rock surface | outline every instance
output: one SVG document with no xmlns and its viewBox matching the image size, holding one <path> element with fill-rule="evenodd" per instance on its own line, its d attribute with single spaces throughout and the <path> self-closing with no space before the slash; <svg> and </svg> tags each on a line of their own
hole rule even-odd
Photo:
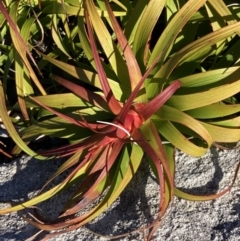
<svg viewBox="0 0 240 241">
<path fill-rule="evenodd" d="M 231 191 L 222 197 L 216 200 L 204 202 L 193 202 L 182 200 L 175 198 L 174 204 L 163 224 L 159 228 L 154 236 L 153 240 L 158 241 L 190 241 L 194 240 L 209 241 L 240 241 L 240 175 L 239 175 Z M 143 161 L 138 173 L 128 187 L 111 207 L 103 214 L 86 227 L 89 229 L 106 236 L 111 235 L 116 235 L 130 231 L 139 227 L 144 223 L 152 221 L 158 210 L 158 186 L 155 182 L 146 163 Z M 177 162 L 176 179 L 176 186 L 187 192 L 194 194 L 208 194 L 215 193 L 225 188 L 231 183 L 239 158 L 240 151 L 236 150 L 224 151 L 212 148 L 207 154 L 200 158 L 192 158 L 178 151 L 176 158 Z M 37 191 L 60 164 L 62 160 L 44 161 L 40 161 L 32 159 L 28 157 L 23 157 L 13 162 L 0 165 L 0 201 L 15 200 L 17 201 L 29 198 Z M 25 240 L 35 234 L 38 230 L 29 225 L 16 212 L 8 215 L 0 216 L 0 241 L 20 241 Z M 90 241 L 100 240 L 101 241 L 109 240 L 108 238 L 98 237 L 86 229 L 82 228 L 59 236 L 51 239 L 51 241 L 71 241 L 75 240 Z M 60 207 L 65 197 L 64 193 L 59 197 L 42 205 L 44 211 L 54 215 L 54 211 Z M 143 239 L 142 233 L 135 233 L 123 238 L 115 239 L 127 241 Z M 7 206 L 7 204 L 0 204 L 1 209 Z M 40 241 L 40 237 L 35 239 Z"/>
</svg>

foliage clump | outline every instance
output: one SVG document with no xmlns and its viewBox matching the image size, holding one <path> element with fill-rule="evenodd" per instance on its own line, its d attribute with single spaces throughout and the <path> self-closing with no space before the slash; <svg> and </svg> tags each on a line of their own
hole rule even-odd
<svg viewBox="0 0 240 241">
<path fill-rule="evenodd" d="M 24 217 L 29 222 L 40 229 L 57 231 L 47 237 L 83 226 L 104 211 L 121 193 L 137 171 L 144 153 L 159 183 L 160 200 L 158 217 L 149 227 L 148 241 L 152 236 L 174 196 L 196 201 L 213 199 L 226 193 L 231 186 L 219 193 L 206 196 L 196 196 L 182 192 L 174 184 L 175 167 L 174 154 L 175 147 L 192 156 L 201 156 L 213 145 L 221 143 L 236 143 L 240 139 L 239 116 L 240 105 L 236 94 L 240 91 L 239 66 L 239 27 L 240 5 L 228 5 L 222 0 L 192 0 L 186 1 L 160 0 L 122 1 L 93 0 L 71 1 L 43 0 L 41 1 L 0 1 L 1 52 L 0 115 L 5 127 L 16 144 L 10 154 L 16 156 L 22 151 L 41 160 L 46 160 L 53 157 L 69 157 L 49 180 L 37 196 L 22 204 L 0 211 L 0 215 L 33 206 L 50 198 L 71 185 L 78 185 L 77 191 L 69 200 L 57 219 L 52 222 L 46 222 L 37 214 L 37 219 Z M 68 145 L 52 150 L 48 150 L 36 153 L 27 145 L 41 134 L 48 136 L 65 138 L 69 141 Z M 66 179 L 51 189 L 44 192 L 46 185 L 59 175 L 73 167 Z M 84 214 L 77 216 L 78 213 L 102 195 L 101 202 Z M 12 103 L 7 87 L 13 80 L 15 84 L 16 100 Z M 17 120 L 8 115 L 8 111 L 18 110 L 21 118 Z M 19 132 L 15 130 L 16 125 L 20 128 Z"/>
</svg>

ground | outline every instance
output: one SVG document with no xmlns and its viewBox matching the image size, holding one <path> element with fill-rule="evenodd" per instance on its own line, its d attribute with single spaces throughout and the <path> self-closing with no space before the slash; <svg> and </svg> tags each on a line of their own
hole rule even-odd
<svg viewBox="0 0 240 241">
<path fill-rule="evenodd" d="M 209 241 L 240 241 L 240 177 L 238 177 L 231 191 L 222 197 L 216 200 L 204 202 L 193 202 L 182 200 L 175 198 L 173 205 L 161 227 L 157 231 L 153 240 L 160 241 L 190 241 L 194 240 Z M 128 187 L 106 213 L 105 213 L 86 227 L 91 230 L 106 236 L 111 235 L 117 235 L 134 229 L 141 226 L 142 222 L 150 222 L 157 212 L 158 202 L 158 186 L 150 172 L 144 159 L 139 172 Z M 190 157 L 180 152 L 177 152 L 176 186 L 192 194 L 209 194 L 218 192 L 231 183 L 239 158 L 240 150 L 222 151 L 213 147 L 207 154 L 200 158 L 196 158 Z M 8 164 L 0 164 L 0 200 L 5 201 L 11 199 L 17 200 L 30 197 L 41 187 L 46 180 L 62 161 L 40 161 L 24 156 Z M 21 219 L 18 214 L 14 213 L 9 215 L 0 216 L 0 240 L 22 241 L 35 234 L 38 230 L 34 228 Z M 51 241 L 64 241 L 83 240 L 81 241 L 110 240 L 102 237 L 100 238 L 85 229 L 80 229 L 51 239 Z M 54 215 L 53 206 L 55 211 L 60 208 L 66 196 L 63 194 L 59 197 L 54 199 L 50 202 L 41 205 L 44 211 Z M 116 239 L 125 241 L 136 240 L 142 240 L 142 233 L 136 233 L 123 238 Z M 1 209 L 8 204 L 0 204 Z"/>
</svg>

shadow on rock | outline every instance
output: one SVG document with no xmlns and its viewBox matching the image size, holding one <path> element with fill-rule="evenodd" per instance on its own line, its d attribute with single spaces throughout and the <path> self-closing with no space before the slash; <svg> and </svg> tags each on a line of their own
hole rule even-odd
<svg viewBox="0 0 240 241">
<path fill-rule="evenodd" d="M 56 170 L 62 161 L 63 160 L 55 160 L 41 161 L 29 158 L 30 157 L 23 157 L 9 163 L 0 165 L 1 182 L 0 183 L 0 203 L 10 202 L 14 205 L 21 203 L 28 200 L 30 196 L 32 196 L 44 185 L 47 180 Z M 18 214 L 14 213 L 8 214 L 10 215 L 8 219 L 4 219 L 5 215 L 0 217 L 0 223 L 5 224 L 0 226 L 0 232 L 1 240 L 16 240 L 20 241 L 30 237 L 39 231 L 39 230 L 28 224 L 22 220 L 16 215 L 23 215 L 30 211 L 32 211 L 29 209 L 23 211 L 19 211 Z"/>
<path fill-rule="evenodd" d="M 216 148 L 212 148 L 210 149 L 211 153 L 211 160 L 215 169 L 212 179 L 202 186 L 191 188 L 179 188 L 180 190 L 190 194 L 201 195 L 208 195 L 216 193 L 219 191 L 219 184 L 223 178 L 223 172 L 221 167 L 219 164 L 219 156 L 218 152 Z"/>
<path fill-rule="evenodd" d="M 216 233 L 216 231 L 220 232 L 222 236 L 222 240 L 226 241 L 228 240 L 230 241 L 232 234 L 233 231 L 236 231 L 236 235 L 234 236 L 239 236 L 240 238 L 240 202 L 238 204 L 234 204 L 233 206 L 231 215 L 238 215 L 238 217 L 233 221 L 229 221 L 221 223 L 214 227 L 213 229 Z M 237 197 L 239 200 L 240 201 L 240 195 L 238 194 L 237 193 Z M 214 232 L 211 238 L 212 238 L 213 241 L 215 234 L 214 236 Z"/>
<path fill-rule="evenodd" d="M 116 200 L 117 204 L 107 210 L 99 219 L 85 226 L 92 231 L 100 234 L 105 236 L 112 235 L 114 236 L 130 232 L 147 224 L 151 223 L 154 219 L 154 217 L 158 210 L 158 196 L 159 194 L 158 189 L 158 185 L 156 184 L 155 190 L 152 194 L 156 196 L 150 198 L 150 202 L 147 192 L 149 192 L 148 188 L 148 184 L 150 173 L 150 169 L 145 159 L 140 166 L 136 174 L 130 183 L 127 187 L 122 193 L 117 201 Z M 139 240 L 139 233 L 133 233 L 128 236 L 129 240 Z M 150 205 L 151 199 L 157 201 Z M 123 240 L 121 239 L 113 239 L 116 240 Z"/>
</svg>

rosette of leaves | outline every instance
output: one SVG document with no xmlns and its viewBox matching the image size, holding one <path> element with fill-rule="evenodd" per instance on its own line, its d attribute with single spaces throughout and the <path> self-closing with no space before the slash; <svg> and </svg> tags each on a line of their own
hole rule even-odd
<svg viewBox="0 0 240 241">
<path fill-rule="evenodd" d="M 235 96 L 240 91 L 239 67 L 238 60 L 239 30 L 239 6 L 229 7 L 222 1 L 217 0 L 161 1 L 155 0 L 127 1 L 81 1 L 81 14 L 77 15 L 77 31 L 83 52 L 84 64 L 75 61 L 70 55 L 66 61 L 56 56 L 41 54 L 44 59 L 42 63 L 50 63 L 67 73 L 68 78 L 52 73 L 51 78 L 70 92 L 51 95 L 24 98 L 25 105 L 33 110 L 35 115 L 32 120 L 32 125 L 21 130 L 19 135 L 14 132 L 12 124 L 8 120 L 3 103 L 0 110 L 10 133 L 19 139 L 15 142 L 29 154 L 33 154 L 25 144 L 41 133 L 47 135 L 69 138 L 69 145 L 55 149 L 41 152 L 36 158 L 71 156 L 67 160 L 48 181 L 46 185 L 63 172 L 74 167 L 66 179 L 50 190 L 40 193 L 29 201 L 0 211 L 0 214 L 16 211 L 33 206 L 50 198 L 71 185 L 78 185 L 77 191 L 69 200 L 57 219 L 52 222 L 43 220 L 38 214 L 37 219 L 24 218 L 39 229 L 56 231 L 45 238 L 83 226 L 104 211 L 120 194 L 131 180 L 140 165 L 144 153 L 159 183 L 160 197 L 159 212 L 154 222 L 148 225 L 149 230 L 148 241 L 151 238 L 174 196 L 195 201 L 211 200 L 225 194 L 231 186 L 216 194 L 201 196 L 184 193 L 174 185 L 174 174 L 175 170 L 174 149 L 177 148 L 192 156 L 201 156 L 215 143 L 231 143 L 238 142 L 240 138 L 239 115 L 240 104 Z M 98 204 L 82 215 L 76 216 L 82 210 L 103 195 L 105 195 Z M 67 14 L 71 1 L 62 3 L 62 14 Z M 121 16 L 115 15 L 113 10 L 126 12 Z M 59 47 L 64 42 L 58 38 Z M 3 87 L 0 93 L 3 97 Z M 168 144 L 162 145 L 166 140 Z"/>
</svg>

